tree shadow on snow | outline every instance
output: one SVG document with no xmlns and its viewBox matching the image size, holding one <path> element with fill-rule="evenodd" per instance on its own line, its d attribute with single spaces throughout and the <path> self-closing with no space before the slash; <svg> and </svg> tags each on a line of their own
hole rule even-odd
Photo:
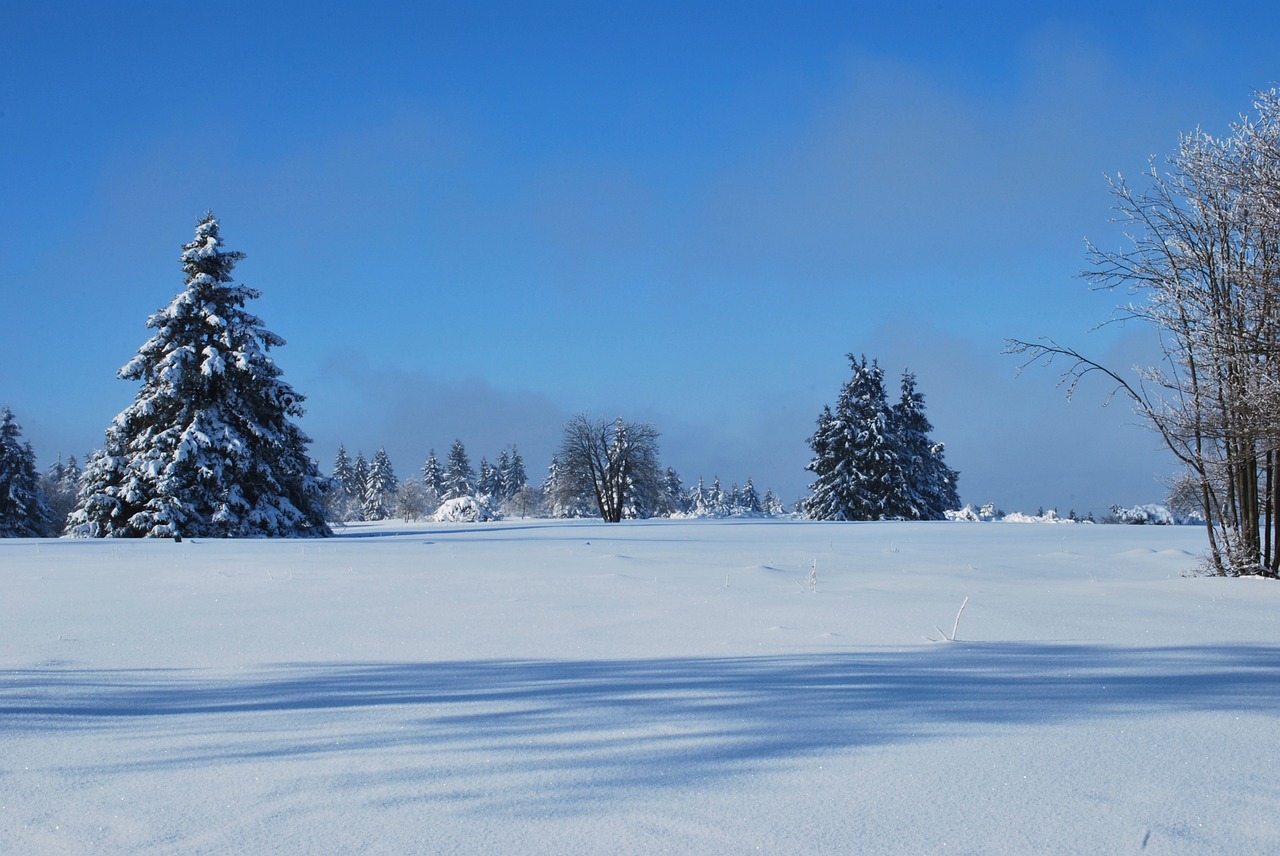
<svg viewBox="0 0 1280 856">
<path fill-rule="evenodd" d="M 575 788 L 581 800 L 602 799 L 625 788 L 685 785 L 800 760 L 817 753 L 967 734 L 980 735 L 1011 726 L 1191 712 L 1246 712 L 1276 715 L 1280 708 L 1280 647 L 1239 645 L 1135 648 L 1059 645 L 954 643 L 913 649 L 749 658 L 679 658 L 639 660 L 293 664 L 233 675 L 183 670 L 121 670 L 37 669 L 0 672 L 0 729 L 10 733 L 109 730 L 127 735 L 199 733 L 198 749 L 183 743 L 120 763 L 121 770 L 178 769 L 194 764 L 228 764 L 240 760 L 303 759 L 335 753 L 396 753 L 393 768 L 403 774 L 405 757 L 423 757 L 423 775 L 475 773 L 482 757 L 486 777 L 533 772 L 557 777 L 555 790 L 506 797 L 508 805 L 523 799 L 531 811 L 572 804 Z"/>
</svg>

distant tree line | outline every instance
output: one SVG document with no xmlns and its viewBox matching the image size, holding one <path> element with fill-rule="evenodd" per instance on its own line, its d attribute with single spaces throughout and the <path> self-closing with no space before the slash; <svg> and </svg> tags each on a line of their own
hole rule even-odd
<svg viewBox="0 0 1280 856">
<path fill-rule="evenodd" d="M 718 477 L 686 487 L 676 472 L 660 462 L 657 428 L 647 423 L 578 415 L 570 419 L 540 487 L 530 487 L 523 459 L 514 445 L 474 468 L 461 440 L 454 441 L 443 463 L 431 449 L 418 477 L 399 479 L 384 447 L 352 459 L 340 443 L 332 476 L 324 476 L 307 452 L 310 440 L 296 425 L 304 398 L 286 382 L 269 352 L 285 343 L 246 308 L 260 292 L 235 282 L 231 272 L 244 254 L 225 249 L 218 220 L 210 213 L 199 219 L 193 239 L 181 247 L 184 288 L 146 321 L 152 335 L 118 374 L 141 385 L 134 400 L 106 429 L 103 446 L 86 457 L 83 470 L 74 456 L 58 462 L 42 475 L 10 409 L 0 410 L 0 536 L 161 537 L 324 536 L 331 522 L 404 518 L 472 519 L 503 515 L 600 518 L 609 521 L 665 516 L 715 517 L 779 515 L 787 511 L 770 489 L 760 495 L 751 477 L 725 490 Z M 957 505 L 954 473 L 942 461 L 942 445 L 933 442 L 913 375 L 904 375 L 900 402 L 887 404 L 879 368 L 861 359 L 834 410 L 825 407 L 813 438 L 813 492 L 796 510 L 818 519 L 933 519 Z"/>
<path fill-rule="evenodd" d="M 443 466 L 432 448 L 418 478 L 399 480 L 384 448 L 379 448 L 370 462 L 359 450 L 354 460 L 350 458 L 344 445 L 340 444 L 335 460 L 327 500 L 327 516 L 331 522 L 368 521 L 401 518 L 407 522 L 435 514 L 443 504 L 463 497 L 473 499 L 484 515 L 497 516 L 508 512 L 521 513 L 529 509 L 528 486 L 523 460 L 516 446 L 502 450 L 494 465 L 482 457 L 478 471 L 474 469 L 461 439 L 454 442 Z"/>
<path fill-rule="evenodd" d="M 327 516 L 331 523 L 393 519 L 415 520 L 436 515 L 447 520 L 510 517 L 599 518 L 612 522 L 653 517 L 714 517 L 779 515 L 785 513 L 784 505 L 770 490 L 759 496 L 750 477 L 742 488 L 723 489 L 718 478 L 708 487 L 702 481 L 687 489 L 674 469 L 658 464 L 657 431 L 651 425 L 618 419 L 609 422 L 579 414 L 566 425 L 564 440 L 549 464 L 547 476 L 536 489 L 529 484 L 523 459 L 516 445 L 500 451 L 494 463 L 483 457 L 475 468 L 461 439 L 454 441 L 443 463 L 432 448 L 417 478 L 397 479 L 386 451 L 381 447 L 369 461 L 359 450 L 353 460 L 342 443 L 335 458 L 327 500 Z"/>
</svg>

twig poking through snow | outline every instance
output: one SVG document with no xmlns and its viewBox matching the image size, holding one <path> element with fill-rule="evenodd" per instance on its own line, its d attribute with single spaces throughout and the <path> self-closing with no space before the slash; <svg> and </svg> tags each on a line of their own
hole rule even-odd
<svg viewBox="0 0 1280 856">
<path fill-rule="evenodd" d="M 953 626 L 953 630 L 949 640 L 955 642 L 961 616 L 969 600 L 968 596 L 966 596 L 958 612 Z"/>
<path fill-rule="evenodd" d="M 934 629 L 938 632 L 940 638 L 935 640 L 931 637 L 925 636 L 924 639 L 931 642 L 942 641 L 954 642 L 956 639 L 961 616 L 969 600 L 966 595 L 957 613 L 952 632 L 949 636 L 938 626 L 934 624 Z"/>
</svg>

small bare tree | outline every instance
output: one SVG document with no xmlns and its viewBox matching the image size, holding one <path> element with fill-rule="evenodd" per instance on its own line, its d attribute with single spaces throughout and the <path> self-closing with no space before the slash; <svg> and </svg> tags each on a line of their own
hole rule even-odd
<svg viewBox="0 0 1280 856">
<path fill-rule="evenodd" d="M 1280 92 L 1275 89 L 1256 95 L 1256 117 L 1244 117 L 1221 139 L 1199 130 L 1182 136 L 1179 150 L 1163 173 L 1153 164 L 1148 173 L 1149 190 L 1136 194 L 1120 176 L 1109 182 L 1116 213 L 1129 228 L 1129 248 L 1112 253 L 1089 244 L 1090 269 L 1083 275 L 1095 288 L 1124 288 L 1144 298 L 1121 308 L 1120 317 L 1150 323 L 1161 333 L 1163 364 L 1139 371 L 1132 381 L 1054 340 L 1010 341 L 1009 351 L 1029 356 L 1028 363 L 1063 357 L 1071 362 L 1063 377 L 1069 393 L 1090 373 L 1102 374 L 1130 399 L 1186 469 L 1206 522 L 1212 567 L 1216 573 L 1280 575 L 1280 487 L 1276 473 L 1280 448 Z"/>
<path fill-rule="evenodd" d="M 649 424 L 628 422 L 619 417 L 613 423 L 578 413 L 565 426 L 563 439 L 557 455 L 559 469 L 555 486 L 557 503 L 567 506 L 584 494 L 589 495 L 605 521 L 618 522 L 626 517 L 648 517 L 652 512 L 663 476 L 658 460 L 658 431 Z"/>
</svg>

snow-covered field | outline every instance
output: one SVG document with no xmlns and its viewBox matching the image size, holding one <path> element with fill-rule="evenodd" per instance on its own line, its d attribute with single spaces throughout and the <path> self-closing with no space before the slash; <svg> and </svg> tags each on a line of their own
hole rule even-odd
<svg viewBox="0 0 1280 856">
<path fill-rule="evenodd" d="M 1280 584 L 1186 576 L 1205 539 L 1199 528 L 938 523 L 828 524 L 799 522 L 661 521 L 619 524 L 512 521 L 497 524 L 352 527 L 326 541 L 0 541 L 0 850 L 12 853 L 700 853 L 1253 854 L 1280 853 Z"/>
</svg>

